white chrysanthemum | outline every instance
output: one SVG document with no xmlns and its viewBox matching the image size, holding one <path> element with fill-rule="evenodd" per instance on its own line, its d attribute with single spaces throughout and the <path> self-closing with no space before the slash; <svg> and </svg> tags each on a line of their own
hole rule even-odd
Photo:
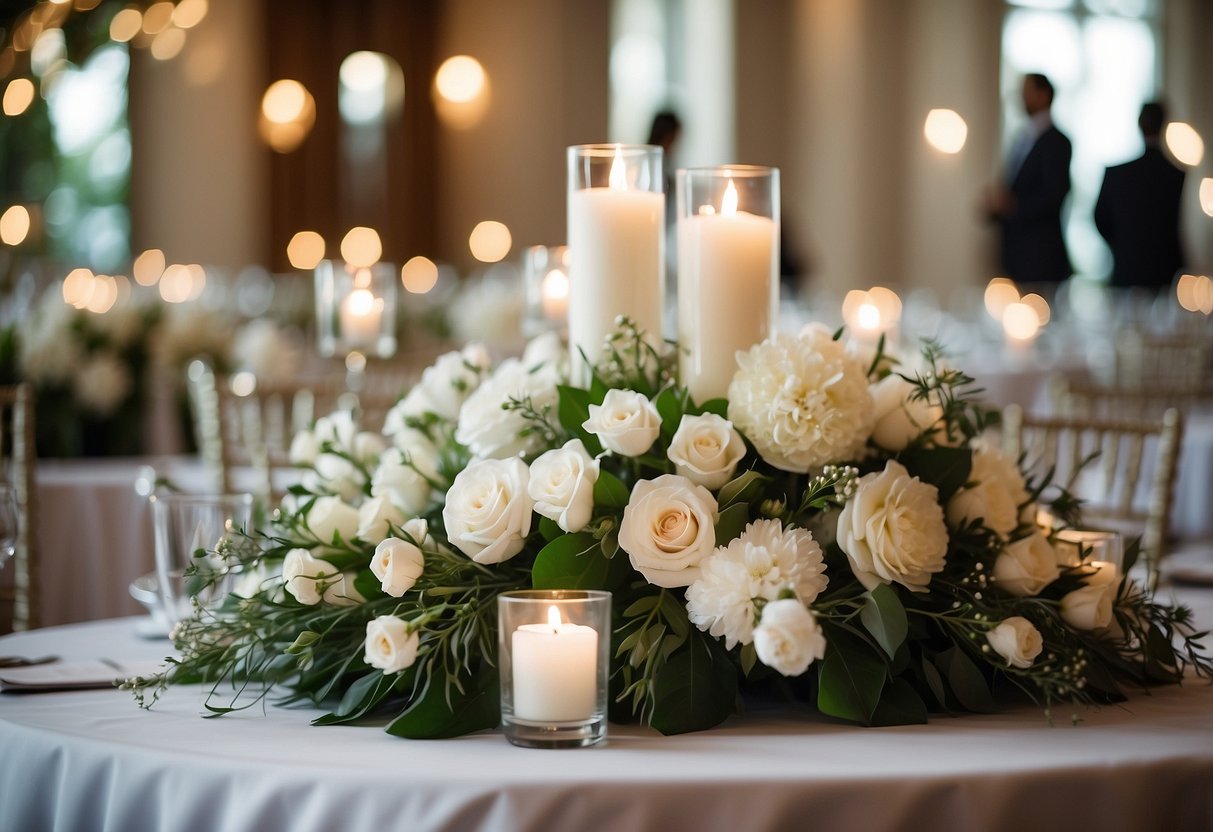
<svg viewBox="0 0 1213 832">
<path fill-rule="evenodd" d="M 729 387 L 729 420 L 751 440 L 763 458 L 778 469 L 803 473 L 823 465 L 855 456 L 863 447 L 873 428 L 873 405 L 864 368 L 840 344 L 818 329 L 808 329 L 798 337 L 781 334 L 737 355 L 739 367 Z"/>
<path fill-rule="evenodd" d="M 78 367 L 73 381 L 75 397 L 82 407 L 101 416 L 106 416 L 114 412 L 130 394 L 134 381 L 126 364 L 113 353 L 106 351 L 92 354 Z"/>
<path fill-rule="evenodd" d="M 754 599 L 776 600 L 784 589 L 792 589 L 803 604 L 812 603 L 828 584 L 821 548 L 809 531 L 799 528 L 784 529 L 779 520 L 759 520 L 750 524 L 741 535 L 726 546 L 719 547 L 701 563 L 701 576 L 687 590 L 687 603 L 690 621 L 717 638 L 724 637 L 727 648 L 752 642 L 756 614 Z"/>
</svg>

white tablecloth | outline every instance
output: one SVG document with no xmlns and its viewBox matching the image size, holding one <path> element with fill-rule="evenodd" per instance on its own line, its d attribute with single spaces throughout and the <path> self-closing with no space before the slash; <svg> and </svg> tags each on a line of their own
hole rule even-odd
<svg viewBox="0 0 1213 832">
<path fill-rule="evenodd" d="M 518 750 L 494 731 L 449 741 L 405 741 L 371 727 L 309 728 L 315 710 L 268 708 L 213 720 L 200 719 L 201 690 L 175 688 L 149 713 L 137 709 L 128 694 L 116 690 L 0 696 L 0 829 L 9 830 L 317 830 L 663 830 L 845 829 L 850 830 L 1207 830 L 1213 827 L 1213 687 L 1194 680 L 1181 688 L 1162 688 L 1119 707 L 1082 710 L 1076 727 L 1069 708 L 1057 708 L 1053 727 L 1031 706 L 997 716 L 938 717 L 927 726 L 867 729 L 831 724 L 811 714 L 752 714 L 712 731 L 666 739 L 644 729 L 614 726 L 604 747 L 570 751 Z M 162 655 L 166 642 L 137 642 L 129 619 L 39 631 L 0 638 L 0 653 L 124 659 Z"/>
</svg>

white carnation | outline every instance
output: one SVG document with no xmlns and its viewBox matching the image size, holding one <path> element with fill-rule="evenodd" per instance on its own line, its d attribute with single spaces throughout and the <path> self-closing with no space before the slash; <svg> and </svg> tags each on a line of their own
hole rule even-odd
<svg viewBox="0 0 1213 832">
<path fill-rule="evenodd" d="M 822 550 L 809 531 L 799 528 L 784 529 L 779 520 L 757 520 L 747 526 L 741 535 L 724 546 L 720 546 L 700 564 L 701 575 L 687 590 L 687 604 L 690 621 L 717 638 L 724 637 L 727 648 L 751 642 L 756 614 L 756 598 L 775 602 L 784 590 L 791 590 L 805 604 L 812 603 L 827 586 Z"/>
<path fill-rule="evenodd" d="M 863 447 L 873 428 L 873 405 L 864 368 L 837 342 L 815 328 L 798 337 L 781 334 L 736 355 L 739 367 L 729 387 L 729 418 L 753 443 L 762 457 L 778 469 L 803 473 L 831 462 L 854 457 Z"/>
</svg>

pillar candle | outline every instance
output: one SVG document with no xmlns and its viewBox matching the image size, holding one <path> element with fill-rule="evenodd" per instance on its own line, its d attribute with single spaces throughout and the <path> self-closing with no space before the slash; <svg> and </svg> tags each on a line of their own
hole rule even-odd
<svg viewBox="0 0 1213 832">
<path fill-rule="evenodd" d="M 593 716 L 597 703 L 597 666 L 598 632 L 592 627 L 560 622 L 558 611 L 553 606 L 549 612 L 549 623 L 520 625 L 512 635 L 513 712 L 517 719 L 544 723 L 569 722 L 588 719 Z"/>
</svg>

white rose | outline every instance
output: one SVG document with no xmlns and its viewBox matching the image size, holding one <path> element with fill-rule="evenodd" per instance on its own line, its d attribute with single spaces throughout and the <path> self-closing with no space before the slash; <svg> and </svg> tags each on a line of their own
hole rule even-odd
<svg viewBox="0 0 1213 832">
<path fill-rule="evenodd" d="M 287 552 L 283 562 L 282 575 L 287 591 L 301 603 L 307 605 L 317 605 L 322 599 L 322 591 L 325 584 L 337 576 L 338 570 L 328 562 L 314 557 L 307 549 L 297 548 Z"/>
<path fill-rule="evenodd" d="M 344 571 L 339 573 L 329 581 L 325 587 L 322 598 L 325 603 L 335 606 L 352 606 L 365 603 L 366 599 L 355 589 L 355 582 L 356 574 L 351 571 Z"/>
<path fill-rule="evenodd" d="M 367 664 L 380 669 L 386 674 L 397 673 L 413 665 L 416 659 L 420 640 L 419 632 L 410 627 L 407 622 L 395 616 L 382 615 L 367 623 L 364 658 Z"/>
<path fill-rule="evenodd" d="M 799 599 L 782 599 L 768 603 L 764 608 L 760 621 L 753 634 L 755 648 L 760 661 L 786 676 L 798 676 L 804 673 L 813 661 L 824 657 L 826 646 L 825 637 L 814 616 Z"/>
<path fill-rule="evenodd" d="M 533 503 L 528 493 L 529 472 L 526 465 L 518 457 L 504 460 L 493 459 L 474 461 L 457 475 L 447 495 L 442 513 L 449 542 L 478 563 L 487 564 L 499 563 L 514 557 L 523 549 L 531 524 Z"/>
<path fill-rule="evenodd" d="M 549 365 L 555 368 L 564 377 L 569 355 L 569 350 L 562 342 L 561 338 L 554 332 L 547 332 L 534 337 L 525 347 L 522 358 L 522 362 L 526 367 L 531 368 L 541 365 Z"/>
<path fill-rule="evenodd" d="M 565 532 L 579 532 L 590 522 L 594 507 L 594 488 L 600 469 L 599 461 L 591 458 L 579 438 L 568 442 L 561 448 L 547 451 L 532 463 L 528 483 L 528 494 L 534 502 L 535 512 L 556 522 Z"/>
<path fill-rule="evenodd" d="M 365 542 L 372 543 L 384 540 L 390 532 L 389 525 L 400 526 L 406 519 L 401 510 L 385 497 L 373 497 L 362 504 L 358 511 L 359 517 L 359 526 L 357 532 L 357 537 Z"/>
<path fill-rule="evenodd" d="M 937 423 L 942 416 L 942 408 L 925 399 L 915 398 L 916 385 L 895 374 L 890 374 L 869 388 L 874 402 L 875 423 L 871 438 L 874 443 L 885 450 L 896 452 L 904 450 L 910 442 Z"/>
<path fill-rule="evenodd" d="M 318 441 L 328 443 L 338 450 L 349 450 L 357 432 L 357 428 L 351 411 L 342 410 L 331 413 L 316 420 L 313 431 Z"/>
<path fill-rule="evenodd" d="M 344 457 L 329 453 L 322 453 L 313 464 L 313 470 L 305 473 L 301 483 L 310 491 L 314 493 L 326 492 L 338 495 L 347 502 L 354 502 L 362 492 L 363 475 L 356 466 Z"/>
<path fill-rule="evenodd" d="M 715 524 L 718 514 L 717 502 L 708 490 L 679 475 L 663 475 L 652 480 L 641 480 L 634 486 L 619 529 L 619 544 L 629 555 L 632 566 L 652 584 L 667 588 L 688 586 L 700 577 L 700 562 L 715 549 Z"/>
<path fill-rule="evenodd" d="M 389 538 L 381 542 L 376 548 L 370 567 L 373 574 L 381 581 L 382 589 L 386 594 L 397 598 L 413 587 L 422 574 L 424 567 L 424 555 L 420 547 L 424 534 L 421 539 L 415 539 L 415 542 L 398 538 Z"/>
<path fill-rule="evenodd" d="M 376 497 L 383 496 L 388 498 L 395 506 L 408 515 L 418 515 L 428 508 L 432 500 L 432 481 L 437 479 L 437 471 L 428 467 L 427 460 L 420 456 L 413 456 L 398 449 L 391 449 L 383 455 L 371 481 L 371 494 Z"/>
<path fill-rule="evenodd" d="M 1080 630 L 1099 630 L 1109 627 L 1113 622 L 1113 610 L 1120 584 L 1120 576 L 1115 564 L 1102 561 L 1093 561 L 1088 565 L 1096 570 L 1085 577 L 1083 586 L 1062 597 L 1060 604 L 1061 617 L 1071 626 Z"/>
<path fill-rule="evenodd" d="M 294 466 L 313 465 L 321 452 L 321 443 L 311 430 L 304 429 L 297 433 L 293 438 L 288 452 L 289 460 Z"/>
<path fill-rule="evenodd" d="M 457 441 L 469 448 L 475 456 L 483 458 L 508 458 L 537 450 L 542 442 L 542 435 L 530 430 L 532 423 L 519 410 L 506 410 L 502 407 L 511 401 L 529 401 L 534 410 L 542 412 L 547 408 L 554 409 L 558 399 L 557 385 L 561 382 L 555 367 L 545 366 L 530 370 L 516 359 L 507 359 L 465 402 L 460 412 L 455 436 Z"/>
<path fill-rule="evenodd" d="M 993 629 L 986 633 L 986 638 L 992 648 L 1011 666 L 1022 669 L 1030 667 L 1043 648 L 1043 639 L 1038 629 L 1028 619 L 1018 616 L 1012 616 L 1002 621 Z"/>
<path fill-rule="evenodd" d="M 858 480 L 855 493 L 843 509 L 838 519 L 837 542 L 847 555 L 856 578 L 869 590 L 881 583 L 897 582 L 914 592 L 925 592 L 933 575 L 944 568 L 948 544 L 948 536 L 936 487 L 911 476 L 900 463 L 890 459 L 882 472 L 871 473 Z"/>
<path fill-rule="evenodd" d="M 1056 553 L 1046 537 L 1038 532 L 1034 532 L 1029 536 L 1008 544 L 997 556 L 993 569 L 993 576 L 998 586 L 1015 595 L 1023 597 L 1035 596 L 1060 576 Z"/>
<path fill-rule="evenodd" d="M 473 343 L 465 347 L 462 351 L 446 353 L 438 358 L 433 365 L 425 370 L 420 381 L 389 413 L 385 420 L 384 434 L 391 435 L 406 427 L 406 419 L 432 413 L 449 421 L 455 420 L 468 396 L 479 386 L 491 363 L 487 350 L 482 345 Z"/>
<path fill-rule="evenodd" d="M 993 447 L 980 445 L 974 450 L 969 481 L 974 484 L 958 490 L 947 505 L 947 519 L 955 527 L 980 518 L 986 527 L 1003 536 L 1011 534 L 1021 522 L 1021 506 L 1025 506 L 1029 497 L 1022 475 L 1013 461 Z"/>
<path fill-rule="evenodd" d="M 360 521 L 358 510 L 335 496 L 317 497 L 306 517 L 306 525 L 322 543 L 331 543 L 335 533 L 340 535 L 341 540 L 347 543 L 357 536 Z"/>
<path fill-rule="evenodd" d="M 633 457 L 644 454 L 658 437 L 662 420 L 655 407 L 644 395 L 630 390 L 610 389 L 601 405 L 589 405 L 589 417 L 581 427 L 596 436 L 605 448 L 619 455 Z"/>
<path fill-rule="evenodd" d="M 370 432 L 364 431 L 356 434 L 351 444 L 350 451 L 353 458 L 363 465 L 372 466 L 376 463 L 380 454 L 384 451 L 386 444 L 383 438 L 377 434 Z"/>
<path fill-rule="evenodd" d="M 690 480 L 711 490 L 718 489 L 731 479 L 738 464 L 746 452 L 745 442 L 729 421 L 713 414 L 694 416 L 684 414 L 667 452 L 668 459 L 675 464 L 676 471 Z"/>
</svg>

